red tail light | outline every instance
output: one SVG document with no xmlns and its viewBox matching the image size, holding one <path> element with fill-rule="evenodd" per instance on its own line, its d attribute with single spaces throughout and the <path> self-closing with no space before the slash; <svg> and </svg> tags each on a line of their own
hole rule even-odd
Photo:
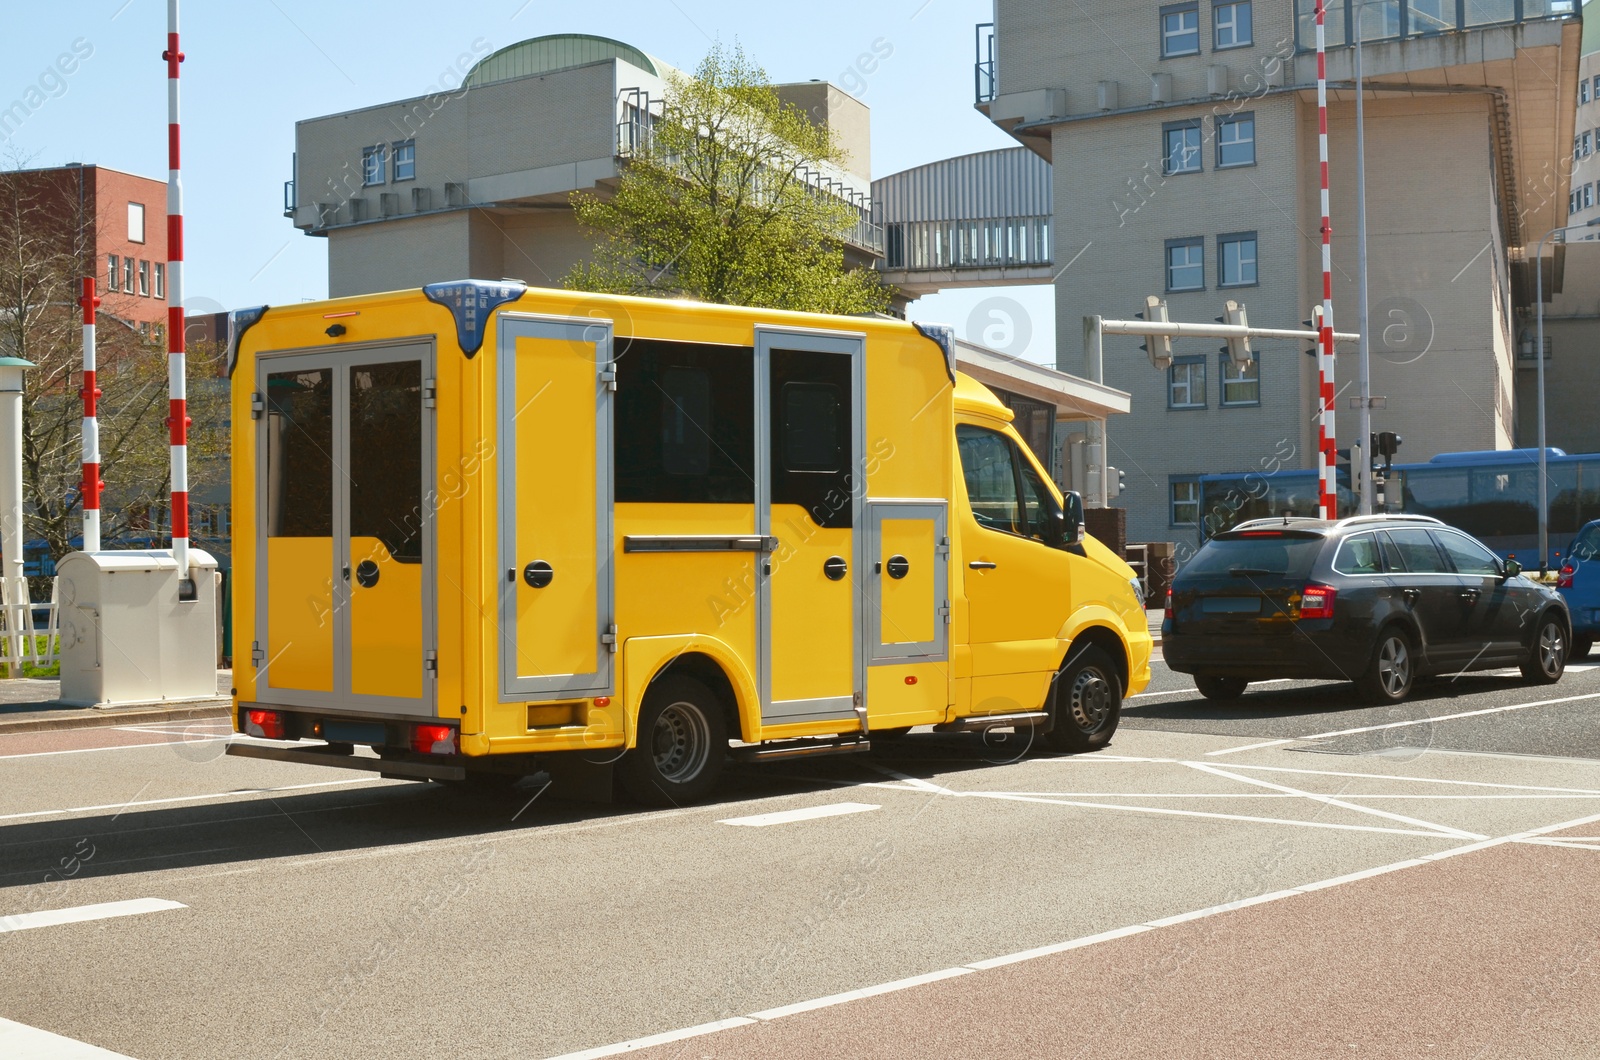
<svg viewBox="0 0 1600 1060">
<path fill-rule="evenodd" d="M 1172 590 L 1169 588 L 1166 592 L 1164 615 L 1164 619 L 1169 620 L 1174 619 L 1173 604 L 1173 597 Z"/>
<path fill-rule="evenodd" d="M 284 739 L 286 729 L 284 716 L 276 711 L 260 709 L 249 709 L 246 713 L 245 733 L 251 736 L 267 739 Z"/>
<path fill-rule="evenodd" d="M 1329 619 L 1333 617 L 1333 610 L 1337 590 L 1333 587 L 1313 584 L 1305 587 L 1302 593 L 1299 615 L 1300 619 Z"/>
<path fill-rule="evenodd" d="M 412 749 L 418 753 L 427 754 L 457 754 L 457 731 L 453 726 L 433 724 L 421 724 L 414 727 L 412 739 Z"/>
<path fill-rule="evenodd" d="M 1575 567 L 1570 563 L 1561 566 L 1558 575 L 1557 588 L 1572 588 L 1574 583 Z"/>
</svg>

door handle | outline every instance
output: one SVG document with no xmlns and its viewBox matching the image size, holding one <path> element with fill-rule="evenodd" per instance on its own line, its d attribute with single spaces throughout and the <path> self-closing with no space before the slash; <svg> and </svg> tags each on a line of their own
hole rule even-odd
<svg viewBox="0 0 1600 1060">
<path fill-rule="evenodd" d="M 969 562 L 969 569 L 982 570 L 996 569 L 998 565 L 997 562 L 978 560 Z"/>
<path fill-rule="evenodd" d="M 1413 588 L 1408 588 L 1403 590 L 1402 594 L 1406 600 L 1408 604 L 1415 604 L 1420 597 L 1420 590 Z"/>
<path fill-rule="evenodd" d="M 527 564 L 523 572 L 524 581 L 531 587 L 537 589 L 546 587 L 553 581 L 554 571 L 550 564 L 540 559 Z"/>
<path fill-rule="evenodd" d="M 1480 590 L 1470 589 L 1462 591 L 1459 595 L 1462 599 L 1472 601 L 1476 600 L 1480 595 Z"/>
</svg>

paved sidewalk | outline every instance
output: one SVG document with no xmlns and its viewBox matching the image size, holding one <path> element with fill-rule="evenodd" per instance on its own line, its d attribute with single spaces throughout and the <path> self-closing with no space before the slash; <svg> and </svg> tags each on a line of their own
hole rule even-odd
<svg viewBox="0 0 1600 1060">
<path fill-rule="evenodd" d="M 203 717 L 227 716 L 231 703 L 232 669 L 224 669 L 217 672 L 217 696 L 102 708 L 82 708 L 59 703 L 60 680 L 26 678 L 0 679 L 0 734 L 136 723 L 163 720 L 184 720 Z"/>
</svg>

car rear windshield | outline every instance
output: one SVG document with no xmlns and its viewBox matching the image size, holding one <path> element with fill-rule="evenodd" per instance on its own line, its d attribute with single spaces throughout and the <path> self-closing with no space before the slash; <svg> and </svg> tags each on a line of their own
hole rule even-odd
<svg viewBox="0 0 1600 1060">
<path fill-rule="evenodd" d="M 1185 574 L 1226 574 L 1231 572 L 1243 576 L 1283 576 L 1299 579 L 1307 576 L 1323 544 L 1321 536 L 1275 535 L 1214 539 L 1206 543 L 1184 569 Z"/>
<path fill-rule="evenodd" d="M 1593 524 L 1584 528 L 1573 542 L 1569 554 L 1573 558 L 1584 560 L 1600 559 L 1600 524 Z"/>
</svg>

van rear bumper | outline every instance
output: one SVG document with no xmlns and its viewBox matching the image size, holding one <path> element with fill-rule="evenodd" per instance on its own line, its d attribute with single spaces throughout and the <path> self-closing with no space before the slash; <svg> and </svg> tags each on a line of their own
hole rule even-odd
<svg viewBox="0 0 1600 1060">
<path fill-rule="evenodd" d="M 462 756 L 442 757 L 435 761 L 424 761 L 413 759 L 386 759 L 357 755 L 341 748 L 324 745 L 313 747 L 286 747 L 254 743 L 230 742 L 226 749 L 228 755 L 241 757 L 371 771 L 388 776 L 430 780 L 457 781 L 465 779 L 467 771 L 464 765 L 454 762 Z"/>
</svg>

